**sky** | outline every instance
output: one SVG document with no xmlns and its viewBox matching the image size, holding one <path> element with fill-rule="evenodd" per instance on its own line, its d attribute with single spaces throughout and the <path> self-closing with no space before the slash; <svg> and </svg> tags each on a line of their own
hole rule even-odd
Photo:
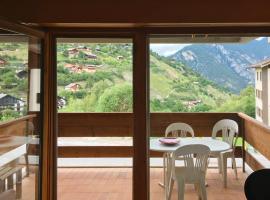
<svg viewBox="0 0 270 200">
<path fill-rule="evenodd" d="M 192 44 L 151 44 L 150 47 L 151 50 L 159 54 L 160 55 L 164 56 L 168 56 L 173 54 L 180 50 L 186 46 L 190 45 Z M 260 40 L 264 38 L 265 37 L 260 37 L 256 38 L 256 40 Z"/>
<path fill-rule="evenodd" d="M 163 56 L 168 56 L 173 54 L 180 50 L 186 46 L 191 45 L 189 44 L 151 44 L 150 47 L 151 50 Z"/>
</svg>

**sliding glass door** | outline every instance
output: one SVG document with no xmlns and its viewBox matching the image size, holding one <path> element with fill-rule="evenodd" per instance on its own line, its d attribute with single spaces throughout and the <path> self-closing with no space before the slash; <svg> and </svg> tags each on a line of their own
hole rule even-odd
<svg viewBox="0 0 270 200">
<path fill-rule="evenodd" d="M 41 165 L 41 149 L 42 127 L 42 108 L 43 104 L 42 81 L 42 73 L 43 69 L 42 62 L 42 40 L 38 37 L 30 36 L 17 31 L 7 30 L 3 24 L 2 28 L 0 22 L 0 196 L 6 199 L 10 199 L 14 195 L 17 199 L 28 200 L 35 200 L 40 199 Z M 17 29 L 16 24 L 13 29 Z"/>
<path fill-rule="evenodd" d="M 133 143 L 132 117 L 133 113 L 133 72 L 133 44 L 132 39 L 126 38 L 59 38 L 56 39 L 57 53 L 57 84 L 58 148 L 57 170 L 58 200 L 85 199 L 112 199 L 125 200 L 132 199 L 132 170 L 133 165 L 132 161 L 133 157 L 132 153 Z"/>
</svg>

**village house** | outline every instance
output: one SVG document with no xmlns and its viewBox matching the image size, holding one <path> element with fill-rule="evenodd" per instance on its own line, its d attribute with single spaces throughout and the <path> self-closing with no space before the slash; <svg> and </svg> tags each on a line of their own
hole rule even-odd
<svg viewBox="0 0 270 200">
<path fill-rule="evenodd" d="M 76 49 L 81 50 L 90 50 L 88 47 L 84 46 L 80 46 Z"/>
<path fill-rule="evenodd" d="M 101 51 L 100 47 L 96 47 L 95 50 L 97 51 Z"/>
<path fill-rule="evenodd" d="M 69 85 L 65 86 L 65 90 L 69 91 L 74 92 L 78 91 L 80 89 L 80 85 L 76 83 L 70 83 Z"/>
<path fill-rule="evenodd" d="M 83 71 L 83 67 L 75 64 L 65 64 L 64 67 L 68 69 L 70 72 L 77 73 L 81 73 Z"/>
<path fill-rule="evenodd" d="M 20 79 L 22 79 L 27 78 L 28 74 L 29 73 L 25 70 L 19 70 L 17 71 L 16 72 L 16 76 Z"/>
<path fill-rule="evenodd" d="M 25 102 L 22 100 L 13 96 L 7 94 L 1 93 L 0 94 L 0 110 L 2 110 L 7 108 L 14 109 L 16 111 L 22 111 L 24 106 L 25 106 Z"/>
<path fill-rule="evenodd" d="M 57 97 L 57 108 L 60 109 L 64 107 L 67 103 L 67 101 L 64 97 L 58 96 Z"/>
<path fill-rule="evenodd" d="M 201 100 L 191 100 L 193 101 L 188 101 L 183 103 L 184 105 L 188 107 L 188 109 L 190 109 L 200 103 L 201 103 Z"/>
<path fill-rule="evenodd" d="M 123 60 L 125 58 L 122 56 L 117 56 L 118 61 L 119 60 Z"/>
<path fill-rule="evenodd" d="M 83 70 L 88 73 L 95 73 L 97 69 L 98 66 L 96 65 L 86 65 L 86 66 Z"/>
<path fill-rule="evenodd" d="M 91 59 L 97 59 L 97 56 L 95 54 L 89 53 L 84 53 L 85 57 Z"/>
<path fill-rule="evenodd" d="M 79 54 L 79 50 L 76 48 L 69 48 L 68 50 L 67 48 L 68 56 L 71 58 L 77 56 Z"/>
<path fill-rule="evenodd" d="M 7 63 L 4 59 L 0 58 L 0 66 L 3 65 L 5 65 Z"/>
</svg>

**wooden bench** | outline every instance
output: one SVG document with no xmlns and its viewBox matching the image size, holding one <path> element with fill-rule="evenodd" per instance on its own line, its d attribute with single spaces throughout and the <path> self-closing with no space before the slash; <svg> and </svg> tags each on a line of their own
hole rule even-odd
<svg viewBox="0 0 270 200">
<path fill-rule="evenodd" d="M 21 199 L 22 195 L 22 167 L 20 166 L 13 167 L 7 166 L 8 167 L 4 167 L 0 168 L 0 193 L 1 193 L 7 190 L 14 189 L 14 176 L 16 175 L 15 183 L 16 185 L 16 199 Z"/>
</svg>

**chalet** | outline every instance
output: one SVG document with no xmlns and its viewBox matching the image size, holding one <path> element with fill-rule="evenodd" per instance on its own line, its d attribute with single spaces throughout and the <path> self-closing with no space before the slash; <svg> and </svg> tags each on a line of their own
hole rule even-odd
<svg viewBox="0 0 270 200">
<path fill-rule="evenodd" d="M 70 69 L 78 66 L 74 64 L 66 64 L 65 63 L 64 68 Z"/>
<path fill-rule="evenodd" d="M 97 56 L 95 54 L 89 53 L 85 53 L 85 57 L 91 59 L 97 59 Z"/>
<path fill-rule="evenodd" d="M 78 65 L 72 64 L 66 64 L 64 67 L 68 69 L 70 72 L 75 73 L 79 73 L 83 72 L 83 67 Z"/>
<path fill-rule="evenodd" d="M 25 70 L 19 70 L 17 71 L 16 72 L 16 76 L 20 79 L 22 79 L 27 78 L 28 74 L 29 73 Z"/>
<path fill-rule="evenodd" d="M 80 50 L 85 51 L 91 51 L 91 49 L 86 46 L 80 46 L 76 49 Z"/>
<path fill-rule="evenodd" d="M 67 49 L 68 53 L 71 54 L 75 54 L 79 53 L 79 50 L 76 48 L 71 48 Z"/>
<path fill-rule="evenodd" d="M 78 91 L 80 89 L 80 85 L 76 83 L 70 83 L 69 85 L 65 86 L 65 90 L 69 91 L 74 92 Z"/>
<path fill-rule="evenodd" d="M 79 54 L 79 50 L 76 48 L 69 48 L 68 50 L 67 48 L 68 57 L 72 58 L 78 56 Z"/>
<path fill-rule="evenodd" d="M 57 108 L 60 109 L 64 107 L 67 103 L 67 101 L 64 97 L 58 96 L 57 97 Z"/>
<path fill-rule="evenodd" d="M 125 58 L 122 56 L 117 56 L 118 61 L 119 60 L 123 60 Z"/>
<path fill-rule="evenodd" d="M 7 63 L 4 59 L 0 58 L 0 66 L 3 65 L 5 65 Z"/>
<path fill-rule="evenodd" d="M 0 93 L 0 108 L 1 110 L 6 108 L 10 108 L 15 110 L 18 111 L 22 111 L 25 104 L 23 100 L 20 99 L 10 95 L 2 93 Z"/>
<path fill-rule="evenodd" d="M 189 108 L 189 109 L 193 107 L 202 102 L 201 100 L 191 100 L 193 101 L 189 101 L 182 103 Z"/>
<path fill-rule="evenodd" d="M 83 70 L 88 73 L 95 73 L 97 68 L 97 66 L 95 65 L 87 65 Z"/>
</svg>

